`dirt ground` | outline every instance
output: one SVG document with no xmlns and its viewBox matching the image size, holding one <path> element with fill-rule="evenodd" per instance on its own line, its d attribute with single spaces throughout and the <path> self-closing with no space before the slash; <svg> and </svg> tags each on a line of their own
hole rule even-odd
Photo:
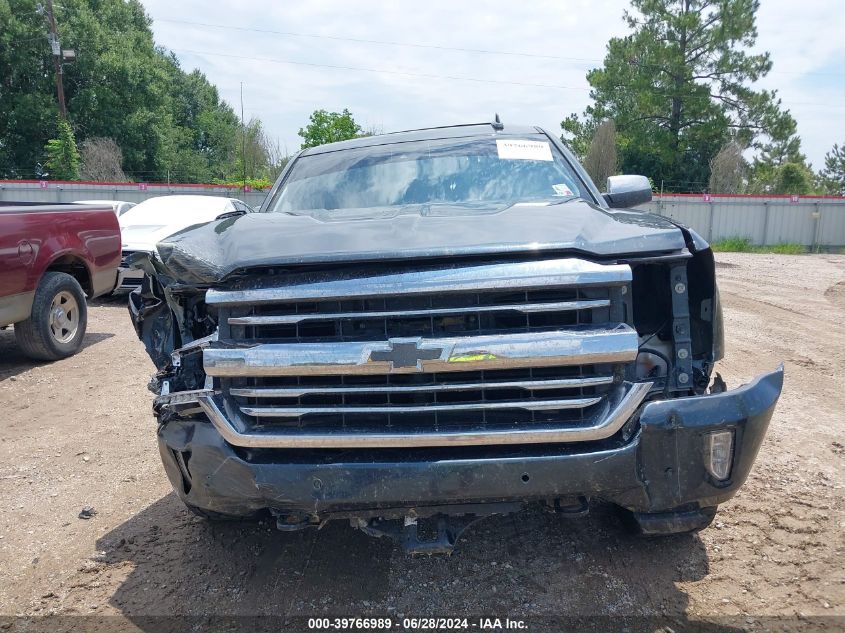
<svg viewBox="0 0 845 633">
<path fill-rule="evenodd" d="M 689 619 L 733 615 L 740 628 L 762 630 L 761 617 L 779 615 L 795 619 L 845 614 L 845 389 L 845 255 L 798 256 L 722 254 L 718 268 L 726 317 L 727 359 L 717 368 L 731 387 L 785 362 L 785 389 L 750 480 L 734 500 L 723 505 L 713 526 L 698 535 L 645 541 L 626 536 L 611 509 L 599 506 L 585 519 L 569 520 L 535 511 L 482 521 L 467 531 L 452 558 L 411 559 L 388 540 L 375 540 L 343 523 L 300 533 L 281 533 L 265 524 L 211 525 L 187 512 L 172 492 L 159 460 L 147 381 L 154 368 L 132 330 L 123 299 L 96 300 L 90 310 L 86 347 L 79 355 L 53 364 L 33 364 L 19 355 L 10 329 L 0 335 L 0 614 L 114 614 L 143 629 L 143 616 L 165 614 L 388 616 L 461 615 L 666 615 Z M 92 506 L 97 514 L 89 520 L 77 518 L 83 506 Z M 845 620 L 830 619 L 830 627 L 845 626 Z"/>
</svg>

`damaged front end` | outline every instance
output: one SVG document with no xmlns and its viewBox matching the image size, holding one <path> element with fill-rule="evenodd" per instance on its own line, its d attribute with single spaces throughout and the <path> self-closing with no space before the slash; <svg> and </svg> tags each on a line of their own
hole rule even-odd
<svg viewBox="0 0 845 633">
<path fill-rule="evenodd" d="M 160 396 L 154 401 L 154 411 L 160 422 L 165 423 L 174 415 L 191 415 L 199 412 L 196 396 L 210 387 L 202 363 L 202 348 L 217 338 L 217 323 L 208 313 L 205 302 L 205 288 L 179 282 L 161 261 L 152 254 L 139 252 L 133 255 L 129 265 L 145 272 L 141 286 L 129 294 L 128 308 L 135 331 L 157 369 L 149 384 L 149 389 Z"/>
<path fill-rule="evenodd" d="M 304 529 L 340 518 L 374 536 L 391 536 L 412 553 L 449 553 L 465 528 L 482 516 L 512 512 L 532 502 L 563 515 L 583 514 L 593 498 L 622 507 L 645 534 L 662 534 L 699 529 L 710 523 L 717 505 L 730 498 L 747 478 L 782 387 L 782 368 L 730 392 L 712 368 L 725 349 L 713 254 L 696 234 L 683 230 L 683 248 L 610 259 L 564 251 L 507 255 L 310 264 L 212 270 L 160 244 L 161 256 L 137 254 L 132 263 L 146 272 L 142 286 L 130 295 L 129 308 L 135 329 L 158 369 L 149 386 L 154 391 L 160 452 L 173 487 L 188 506 L 206 516 L 244 517 L 270 512 L 281 530 Z"/>
</svg>

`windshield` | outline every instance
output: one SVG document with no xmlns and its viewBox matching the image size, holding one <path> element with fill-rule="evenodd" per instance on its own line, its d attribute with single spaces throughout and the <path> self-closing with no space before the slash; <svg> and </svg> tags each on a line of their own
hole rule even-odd
<svg viewBox="0 0 845 633">
<path fill-rule="evenodd" d="M 298 213 L 315 211 L 415 206 L 420 205 L 442 205 L 500 209 L 520 202 L 579 197 L 590 198 L 582 183 L 565 159 L 544 135 L 527 135 L 526 137 L 441 139 L 352 149 L 300 157 L 268 208 L 270 212 Z"/>
</svg>

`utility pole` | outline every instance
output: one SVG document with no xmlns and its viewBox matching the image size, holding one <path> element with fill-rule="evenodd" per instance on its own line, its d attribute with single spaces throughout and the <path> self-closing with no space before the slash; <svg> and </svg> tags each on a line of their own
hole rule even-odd
<svg viewBox="0 0 845 633">
<path fill-rule="evenodd" d="M 67 115 L 63 85 L 62 56 L 62 51 L 57 31 L 57 27 L 55 19 L 52 0 L 46 0 L 47 8 L 47 19 L 50 30 L 50 34 L 49 39 L 53 56 L 54 64 L 55 78 L 60 115 L 67 120 Z"/>
<path fill-rule="evenodd" d="M 243 82 L 240 82 L 240 100 L 242 124 L 242 155 L 243 177 L 243 190 L 246 190 L 247 171 L 245 150 L 246 146 L 246 141 L 245 134 L 246 132 L 244 116 L 243 93 Z"/>
</svg>

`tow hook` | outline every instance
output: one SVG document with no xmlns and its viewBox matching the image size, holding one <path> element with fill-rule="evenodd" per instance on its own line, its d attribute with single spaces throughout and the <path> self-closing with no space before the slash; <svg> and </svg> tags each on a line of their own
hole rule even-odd
<svg viewBox="0 0 845 633">
<path fill-rule="evenodd" d="M 395 540 L 407 554 L 414 556 L 451 555 L 463 531 L 483 517 L 469 514 L 458 516 L 438 515 L 428 518 L 421 518 L 406 516 L 404 520 L 396 519 L 387 520 L 375 519 L 353 521 L 353 526 L 374 537 L 388 537 Z"/>
<path fill-rule="evenodd" d="M 319 519 L 304 513 L 294 512 L 278 512 L 271 510 L 271 512 L 276 518 L 276 526 L 279 531 L 288 532 L 292 532 L 314 527 L 319 527 L 320 523 Z"/>
<path fill-rule="evenodd" d="M 589 500 L 584 496 L 576 496 L 578 497 L 558 498 L 545 502 L 544 506 L 546 510 L 552 513 L 574 518 L 586 516 L 590 511 Z"/>
</svg>

